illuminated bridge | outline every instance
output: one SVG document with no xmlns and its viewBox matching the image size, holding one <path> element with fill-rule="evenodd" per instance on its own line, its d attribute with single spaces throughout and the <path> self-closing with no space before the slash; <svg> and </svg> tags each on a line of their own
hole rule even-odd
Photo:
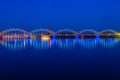
<svg viewBox="0 0 120 80">
<path fill-rule="evenodd" d="M 120 36 L 118 32 L 110 29 L 106 30 L 104 30 L 100 32 L 101 38 L 119 38 Z"/>
<path fill-rule="evenodd" d="M 39 28 L 41 29 L 37 29 L 30 32 L 30 38 L 34 39 L 44 37 L 44 36 L 49 37 L 51 38 L 55 33 L 49 29 L 43 29 Z"/>
<path fill-rule="evenodd" d="M 3 39 L 23 39 L 28 37 L 29 36 L 29 32 L 26 31 L 22 29 L 14 28 L 10 28 L 12 29 L 8 29 L 1 32 L 0 37 Z"/>
<path fill-rule="evenodd" d="M 54 35 L 55 36 L 58 38 L 75 38 L 78 34 L 76 31 L 68 29 L 65 29 L 57 31 Z"/>
<path fill-rule="evenodd" d="M 80 38 L 96 38 L 99 34 L 100 33 L 96 31 L 91 29 L 87 29 L 85 30 L 79 31 L 79 34 Z"/>
<path fill-rule="evenodd" d="M 39 28 L 41 29 L 36 29 L 32 31 L 29 32 L 23 29 L 13 28 L 9 29 L 7 29 L 5 30 L 0 32 L 0 39 L 24 39 L 29 38 L 34 39 L 38 38 L 46 40 L 48 40 L 52 38 L 57 38 L 59 39 L 64 38 L 68 39 L 66 38 L 83 38 L 81 39 L 88 38 L 120 38 L 120 33 L 117 32 L 117 31 L 109 29 L 105 30 L 99 32 L 91 29 L 87 29 L 79 31 L 75 31 L 70 29 L 63 29 L 55 32 L 55 31 L 50 30 L 50 28 L 46 29 L 43 29 Z"/>
</svg>

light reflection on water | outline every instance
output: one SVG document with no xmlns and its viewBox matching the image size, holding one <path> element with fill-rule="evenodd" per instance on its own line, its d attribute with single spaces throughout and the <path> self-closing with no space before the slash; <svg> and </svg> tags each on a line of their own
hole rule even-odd
<svg viewBox="0 0 120 80">
<path fill-rule="evenodd" d="M 96 47 L 97 44 L 97 40 L 95 39 L 80 39 L 78 44 L 82 47 L 85 48 L 92 48 Z"/>
<path fill-rule="evenodd" d="M 53 39 L 46 41 L 44 41 L 39 39 L 33 40 L 35 39 L 26 39 L 16 40 L 18 39 L 10 40 L 0 40 L 0 45 L 3 46 L 8 49 L 13 50 L 21 50 L 27 48 L 25 47 L 30 47 L 34 49 L 41 49 L 56 48 L 64 48 L 62 49 L 66 48 L 64 49 L 68 48 L 66 49 L 78 47 L 81 48 L 95 48 L 99 46 L 105 48 L 112 48 L 118 46 L 119 46 L 119 39 L 115 39 L 111 38 L 113 39 Z"/>
<path fill-rule="evenodd" d="M 119 42 L 118 44 L 119 40 L 117 39 L 101 39 L 100 42 L 101 46 L 105 48 L 112 48 L 116 46 L 118 46 Z"/>
</svg>

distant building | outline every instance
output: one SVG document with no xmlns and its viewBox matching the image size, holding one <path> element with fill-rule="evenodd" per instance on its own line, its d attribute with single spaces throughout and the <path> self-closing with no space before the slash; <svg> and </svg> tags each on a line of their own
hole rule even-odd
<svg viewBox="0 0 120 80">
<path fill-rule="evenodd" d="M 2 39 L 2 35 L 3 35 L 0 31 L 0 39 Z"/>
<path fill-rule="evenodd" d="M 50 35 L 50 26 L 48 26 L 48 35 Z"/>
<path fill-rule="evenodd" d="M 0 36 L 2 36 L 2 33 L 0 31 Z"/>
</svg>

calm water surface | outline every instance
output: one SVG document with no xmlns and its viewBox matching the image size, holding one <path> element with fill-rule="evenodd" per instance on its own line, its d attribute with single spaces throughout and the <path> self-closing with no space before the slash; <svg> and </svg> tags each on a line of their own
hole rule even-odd
<svg viewBox="0 0 120 80">
<path fill-rule="evenodd" d="M 118 39 L 69 39 L 55 39 L 48 41 L 43 41 L 38 39 L 36 40 L 26 39 L 28 40 L 0 40 L 0 80 L 49 80 L 120 80 L 120 40 Z"/>
</svg>

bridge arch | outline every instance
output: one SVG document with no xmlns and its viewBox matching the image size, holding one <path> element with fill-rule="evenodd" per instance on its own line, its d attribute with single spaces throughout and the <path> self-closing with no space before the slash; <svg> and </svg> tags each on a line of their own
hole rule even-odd
<svg viewBox="0 0 120 80">
<path fill-rule="evenodd" d="M 118 32 L 114 30 L 110 29 L 106 29 L 108 30 L 104 30 L 99 33 L 101 34 L 118 34 Z"/>
<path fill-rule="evenodd" d="M 79 33 L 75 31 L 70 29 L 63 29 L 58 31 L 57 30 L 56 34 L 60 34 L 58 33 L 63 34 L 67 34 L 65 33 L 70 34 L 77 34 Z"/>
<path fill-rule="evenodd" d="M 2 30 L 2 34 L 29 34 L 29 32 L 22 29 L 14 28 L 10 28 L 12 29 L 7 29 L 3 31 Z"/>
<path fill-rule="evenodd" d="M 43 29 L 39 28 L 41 29 L 36 29 L 30 32 L 30 34 L 37 34 L 35 35 L 39 34 L 41 35 L 44 34 L 42 35 L 54 34 L 54 32 L 50 30 L 46 29 Z"/>
<path fill-rule="evenodd" d="M 95 30 L 91 29 L 86 29 L 84 30 L 79 31 L 80 34 L 98 34 L 100 33 Z"/>
</svg>

